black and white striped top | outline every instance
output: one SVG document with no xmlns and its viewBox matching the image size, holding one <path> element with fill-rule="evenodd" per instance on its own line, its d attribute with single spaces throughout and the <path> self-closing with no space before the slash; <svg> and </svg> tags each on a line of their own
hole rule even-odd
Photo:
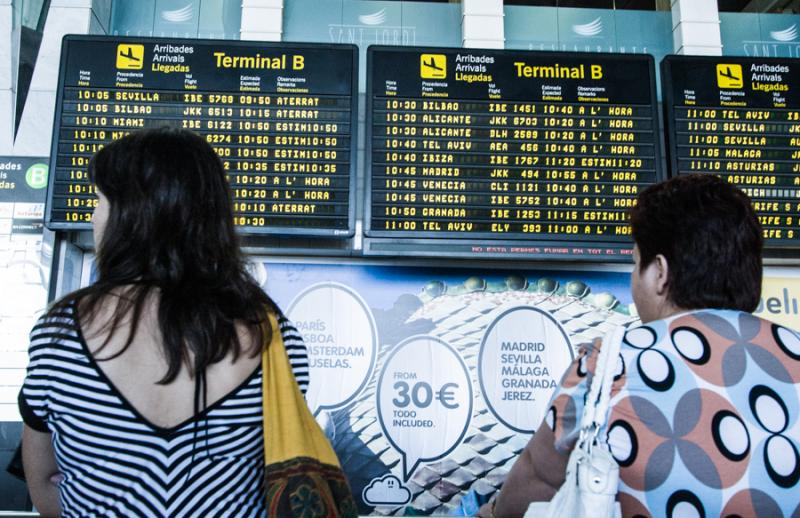
<svg viewBox="0 0 800 518">
<path fill-rule="evenodd" d="M 58 466 L 65 479 L 60 485 L 60 497 L 64 516 L 149 516 L 264 516 L 263 469 L 262 372 L 260 367 L 238 387 L 195 417 L 171 428 L 160 428 L 148 422 L 120 393 L 99 368 L 90 354 L 72 309 L 63 313 L 39 320 L 31 332 L 30 361 L 20 397 L 20 411 L 26 424 L 39 431 L 51 433 Z M 280 317 L 279 324 L 295 377 L 304 394 L 309 382 L 307 352 L 299 333 L 285 317 Z"/>
</svg>

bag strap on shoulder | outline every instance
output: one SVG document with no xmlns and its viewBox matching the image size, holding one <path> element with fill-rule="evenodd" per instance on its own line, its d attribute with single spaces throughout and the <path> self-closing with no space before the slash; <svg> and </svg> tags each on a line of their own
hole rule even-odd
<svg viewBox="0 0 800 518">
<path fill-rule="evenodd" d="M 589 434 L 596 435 L 599 430 L 606 422 L 610 399 L 611 389 L 616 368 L 621 345 L 626 329 L 618 325 L 604 336 L 600 350 L 594 375 L 590 386 L 581 421 L 581 442 L 587 438 Z"/>
</svg>

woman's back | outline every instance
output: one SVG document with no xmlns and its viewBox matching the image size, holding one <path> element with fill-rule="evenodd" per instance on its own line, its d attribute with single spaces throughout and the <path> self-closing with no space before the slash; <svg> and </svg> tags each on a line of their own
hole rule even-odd
<svg viewBox="0 0 800 518">
<path fill-rule="evenodd" d="M 191 418 L 194 413 L 193 403 L 195 395 L 196 380 L 186 368 L 180 370 L 174 380 L 167 384 L 159 384 L 168 370 L 168 364 L 163 353 L 163 342 L 157 319 L 157 295 L 150 292 L 140 317 L 137 332 L 129 346 L 125 347 L 127 338 L 131 330 L 130 322 L 124 322 L 110 337 L 102 324 L 113 318 L 116 298 L 111 296 L 98 305 L 98 313 L 93 320 L 79 319 L 88 350 L 94 359 L 104 359 L 96 364 L 108 380 L 117 390 L 146 421 L 160 428 L 173 428 Z M 260 367 L 261 355 L 240 355 L 234 360 L 233 355 L 229 354 L 222 361 L 209 365 L 206 369 L 206 405 L 212 405 L 238 387 Z M 240 323 L 236 327 L 241 344 L 245 350 L 253 350 L 256 338 L 249 333 L 247 327 Z M 194 362 L 191 357 L 186 359 L 189 366 Z"/>
<path fill-rule="evenodd" d="M 800 511 L 796 485 L 800 480 L 800 338 L 795 332 L 744 312 L 728 310 L 698 310 L 649 323 L 627 331 L 620 354 L 607 424 L 601 433 L 608 438 L 609 448 L 620 466 L 619 498 L 624 516 L 796 516 Z M 570 367 L 556 395 L 548 421 L 554 429 L 557 450 L 570 451 L 579 431 L 576 422 L 583 409 L 584 396 L 597 360 L 596 349 Z"/>
<path fill-rule="evenodd" d="M 157 341 L 159 332 L 145 309 L 137 335 L 123 354 L 109 361 L 96 361 L 122 348 L 125 328 L 95 357 L 104 337 L 97 324 L 82 325 L 74 305 L 41 320 L 32 331 L 29 374 L 22 392 L 29 413 L 26 422 L 36 419 L 52 433 L 57 463 L 64 478 L 59 487 L 65 516 L 214 516 L 224 514 L 242 516 L 263 514 L 263 437 L 260 356 L 241 355 L 234 363 L 227 358 L 207 368 L 208 406 L 198 415 L 194 415 L 195 383 L 184 368 L 170 384 L 158 385 L 167 367 Z M 303 391 L 308 384 L 307 358 L 297 331 L 284 319 L 278 320 L 293 370 Z"/>
</svg>

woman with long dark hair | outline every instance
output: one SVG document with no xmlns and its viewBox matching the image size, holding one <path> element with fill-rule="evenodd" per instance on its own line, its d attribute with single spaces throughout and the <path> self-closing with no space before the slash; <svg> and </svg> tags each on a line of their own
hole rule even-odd
<svg viewBox="0 0 800 518">
<path fill-rule="evenodd" d="M 221 162 L 204 139 L 188 131 L 164 128 L 131 134 L 103 148 L 93 158 L 88 169 L 99 199 L 93 216 L 97 281 L 57 301 L 32 329 L 29 371 L 19 398 L 24 421 L 23 448 L 24 465 L 33 502 L 43 515 L 100 516 L 163 516 L 264 515 L 264 432 L 262 422 L 262 352 L 279 326 L 295 379 L 302 390 L 308 385 L 308 364 L 301 338 L 248 272 L 233 224 L 230 189 Z"/>
</svg>

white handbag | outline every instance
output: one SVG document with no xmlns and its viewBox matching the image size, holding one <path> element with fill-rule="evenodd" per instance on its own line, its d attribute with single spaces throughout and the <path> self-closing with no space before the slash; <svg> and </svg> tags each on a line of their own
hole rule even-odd
<svg viewBox="0 0 800 518">
<path fill-rule="evenodd" d="M 606 421 L 609 408 L 610 394 L 617 363 L 617 359 L 625 329 L 618 326 L 604 337 L 596 369 L 581 419 L 581 429 L 579 438 L 569 458 L 566 470 L 566 480 L 550 502 L 534 502 L 530 504 L 523 518 L 620 518 L 621 510 L 616 498 L 618 488 L 619 468 L 611 454 L 606 443 L 598 435 Z"/>
</svg>

